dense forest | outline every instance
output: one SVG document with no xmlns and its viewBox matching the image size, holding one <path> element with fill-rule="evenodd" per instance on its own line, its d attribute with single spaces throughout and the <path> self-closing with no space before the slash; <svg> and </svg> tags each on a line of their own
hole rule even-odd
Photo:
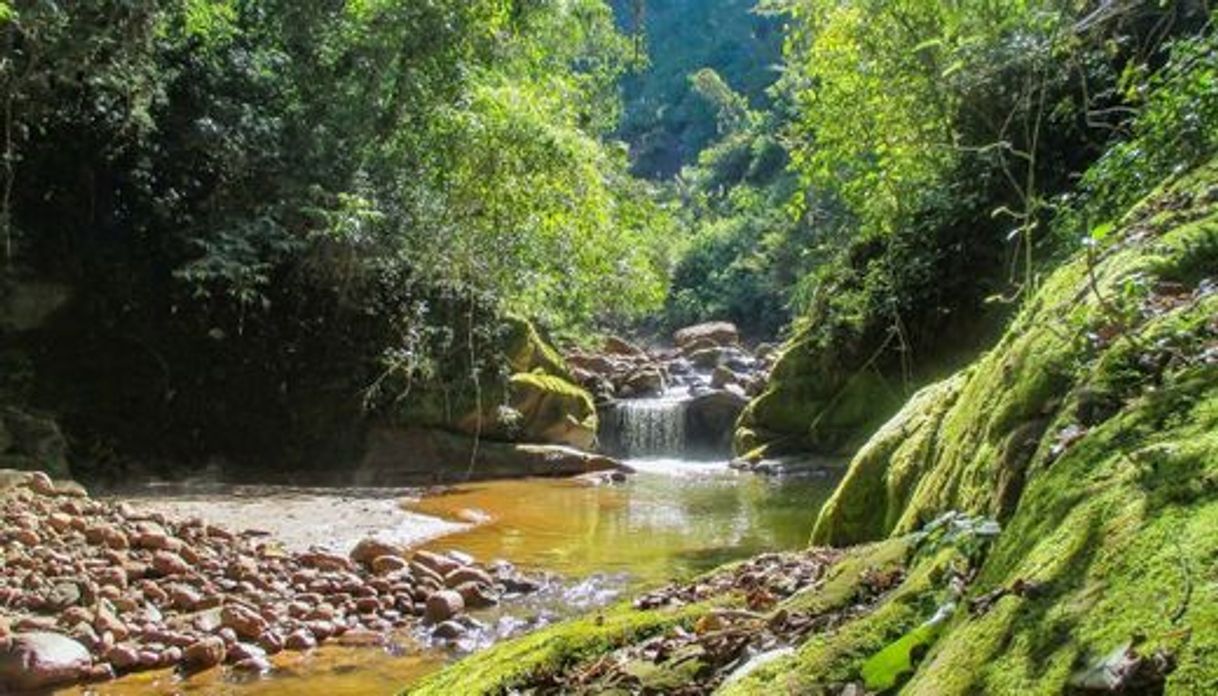
<svg viewBox="0 0 1218 696">
<path fill-rule="evenodd" d="M 793 556 L 714 556 L 741 562 L 481 651 L 417 684 L 419 693 L 1212 693 L 1218 688 L 1218 13 L 1207 0 L 0 0 L 0 470 L 39 471 L 115 490 L 147 480 L 182 480 L 203 472 L 226 482 L 431 485 L 593 470 L 627 473 L 637 452 L 730 460 L 744 472 L 800 471 L 836 477 L 826 500 L 799 502 L 813 548 Z M 417 584 L 395 601 L 388 584 L 344 591 L 352 619 L 358 598 L 388 596 L 377 621 L 433 620 L 433 604 L 444 593 L 537 588 L 461 557 L 392 550 L 274 567 L 303 593 L 317 572 L 400 572 Z M 0 557 L 0 605 L 67 612 Z M 13 530 L 33 495 L 56 495 L 44 479 L 0 479 L 0 502 Z M 90 679 L 136 669 L 91 627 Z M 280 629 L 319 642 L 332 634 L 261 607 L 272 624 L 241 638 L 251 644 Z M 171 551 L 193 532 L 146 546 L 134 536 L 109 550 Z M 250 579 L 215 563 L 227 592 Z M 14 550 L 30 545 L 20 531 L 1 537 Z M 10 617 L 0 609 L 0 641 L 9 641 Z"/>
</svg>

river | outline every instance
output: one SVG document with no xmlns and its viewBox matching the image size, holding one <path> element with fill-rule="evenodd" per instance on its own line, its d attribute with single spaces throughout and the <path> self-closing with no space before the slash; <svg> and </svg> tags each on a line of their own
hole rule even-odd
<svg viewBox="0 0 1218 696">
<path fill-rule="evenodd" d="M 818 508 L 838 482 L 833 474 L 771 478 L 733 471 L 725 462 L 649 456 L 627 460 L 637 473 L 622 484 L 595 486 L 572 480 L 534 479 L 486 482 L 428 491 L 401 489 L 306 489 L 266 486 L 242 487 L 211 485 L 146 488 L 118 495 L 134 505 L 182 517 L 196 516 L 235 528 L 262 529 L 293 551 L 321 545 L 344 553 L 362 536 L 373 533 L 416 548 L 463 551 L 483 560 L 506 559 L 524 569 L 550 578 L 539 594 L 473 615 L 487 627 L 454 650 L 432 647 L 423 635 L 400 634 L 385 648 L 322 648 L 309 654 L 287 653 L 276 656 L 271 672 L 250 677 L 219 668 L 185 679 L 172 672 L 140 673 L 109 683 L 68 691 L 77 694 L 282 694 L 333 696 L 391 693 L 469 651 L 487 646 L 490 642 L 613 602 L 629 591 L 691 576 L 726 562 L 766 551 L 805 547 Z M 638 451 L 673 449 L 671 428 L 654 429 L 662 442 L 634 442 Z"/>
</svg>

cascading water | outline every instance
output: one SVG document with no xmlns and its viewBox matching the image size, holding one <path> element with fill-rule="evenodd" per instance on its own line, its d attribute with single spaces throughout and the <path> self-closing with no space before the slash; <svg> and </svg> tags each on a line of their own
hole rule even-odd
<svg viewBox="0 0 1218 696">
<path fill-rule="evenodd" d="M 684 453 L 686 441 L 686 399 L 661 397 L 618 401 L 605 415 L 601 436 L 605 449 L 622 458 L 679 457 Z"/>
</svg>

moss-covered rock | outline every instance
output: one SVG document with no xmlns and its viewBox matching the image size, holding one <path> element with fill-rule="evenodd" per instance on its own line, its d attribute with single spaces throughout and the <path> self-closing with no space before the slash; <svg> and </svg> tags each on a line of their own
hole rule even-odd
<svg viewBox="0 0 1218 696">
<path fill-rule="evenodd" d="M 822 510 L 812 537 L 813 544 L 845 544 L 855 540 L 882 539 L 893 531 L 906 508 L 916 483 L 924 473 L 923 469 L 937 447 L 938 430 L 949 409 L 954 405 L 969 373 L 962 373 L 952 378 L 926 388 L 917 393 L 902 410 L 876 433 L 854 458 L 843 482 Z"/>
<path fill-rule="evenodd" d="M 738 421 L 734 447 L 738 455 L 759 458 L 762 454 L 773 455 L 792 451 L 811 450 L 827 453 L 847 451 L 853 448 L 900 405 L 902 394 L 874 367 L 853 357 L 855 351 L 840 347 L 828 348 L 820 338 L 806 330 L 786 344 L 775 364 L 763 393 L 748 405 Z"/>
<path fill-rule="evenodd" d="M 412 396 L 400 408 L 398 422 L 403 426 L 445 429 L 490 440 L 563 445 L 589 450 L 596 446 L 597 414 L 591 394 L 573 382 L 567 365 L 531 322 L 517 317 L 506 317 L 504 326 L 501 350 L 509 377 L 505 379 L 483 378 L 478 391 L 461 384 L 451 389 L 422 390 Z"/>
<path fill-rule="evenodd" d="M 1179 667 L 1165 681 L 1168 693 L 1213 693 L 1218 687 L 1218 597 L 1205 582 L 1218 554 L 1218 295 L 1206 276 L 1218 270 L 1218 166 L 1215 162 L 1165 187 L 1132 211 L 1103 251 L 1079 256 L 1048 278 L 997 346 L 968 371 L 921 393 L 857 455 L 843 484 L 821 514 L 814 535 L 818 541 L 845 545 L 911 530 L 946 510 L 964 510 L 997 517 L 1006 527 L 974 583 L 974 595 L 1031 583 L 1036 593 L 1007 593 L 985 612 L 957 614 L 902 692 L 921 694 L 1060 694 L 1090 665 L 1139 636 L 1143 655 L 1159 649 L 1171 653 Z M 822 668 L 806 659 L 790 668 L 806 675 Z"/>
</svg>

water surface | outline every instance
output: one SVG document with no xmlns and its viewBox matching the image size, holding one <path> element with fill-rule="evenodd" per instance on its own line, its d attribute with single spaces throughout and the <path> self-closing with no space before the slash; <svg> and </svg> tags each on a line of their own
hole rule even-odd
<svg viewBox="0 0 1218 696">
<path fill-rule="evenodd" d="M 555 579 L 539 594 L 475 615 L 494 629 L 467 650 L 485 646 L 488 637 L 535 628 L 614 601 L 627 591 L 697 574 L 725 562 L 767 551 L 805 547 L 817 512 L 836 484 L 837 475 L 772 479 L 731 471 L 724 463 L 645 458 L 629 462 L 639 472 L 624 484 L 592 486 L 577 481 L 541 479 L 472 483 L 429 495 L 402 489 L 299 489 L 269 486 L 251 487 L 158 488 L 122 497 L 135 505 L 183 517 L 196 516 L 235 528 L 260 528 L 274 534 L 293 550 L 319 544 L 344 553 L 366 533 L 433 550 L 458 549 L 485 561 L 502 558 L 532 572 L 552 574 Z M 170 671 L 137 674 L 69 693 L 123 696 L 153 694 L 336 696 L 391 693 L 446 664 L 454 655 L 421 646 L 416 635 L 402 634 L 386 649 L 323 648 L 313 653 L 276 655 L 271 673 L 251 677 L 217 669 L 185 679 Z"/>
</svg>

